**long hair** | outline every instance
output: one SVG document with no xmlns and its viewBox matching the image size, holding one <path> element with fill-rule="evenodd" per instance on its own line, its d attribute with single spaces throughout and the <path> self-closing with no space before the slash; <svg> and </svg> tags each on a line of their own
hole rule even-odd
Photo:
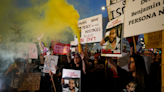
<svg viewBox="0 0 164 92">
<path fill-rule="evenodd" d="M 134 55 L 129 56 L 133 58 L 135 62 L 136 74 L 136 78 L 138 79 L 137 84 L 139 85 L 139 89 L 140 91 L 138 92 L 143 92 L 146 86 L 147 81 L 148 77 L 148 76 L 145 66 L 145 62 L 142 56 L 136 54 L 132 54 Z"/>
</svg>

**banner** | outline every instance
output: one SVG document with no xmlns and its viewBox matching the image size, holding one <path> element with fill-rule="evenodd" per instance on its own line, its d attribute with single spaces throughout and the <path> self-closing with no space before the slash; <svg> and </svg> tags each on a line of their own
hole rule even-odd
<svg viewBox="0 0 164 92">
<path fill-rule="evenodd" d="M 102 14 L 100 14 L 98 15 L 84 19 L 78 21 L 78 26 L 81 30 L 81 43 L 89 43 L 100 42 L 102 39 Z M 77 43 L 77 38 L 75 40 Z"/>
<path fill-rule="evenodd" d="M 153 48 L 162 48 L 162 31 L 158 31 L 160 32 L 155 32 L 144 34 L 145 46 L 146 49 Z"/>
<path fill-rule="evenodd" d="M 21 91 L 34 90 L 39 90 L 40 86 L 41 74 L 39 73 L 24 73 L 20 74 L 20 77 L 19 86 L 17 90 L 17 91 Z"/>
<path fill-rule="evenodd" d="M 73 92 L 81 92 L 81 71 L 79 70 L 63 69 L 62 75 L 62 79 L 64 79 L 64 83 L 62 85 L 62 92 L 71 92 L 71 90 L 76 90 Z"/>
<path fill-rule="evenodd" d="M 106 29 L 105 38 L 103 38 L 103 39 L 100 43 L 101 47 L 102 45 L 101 56 L 117 57 L 121 57 L 122 55 L 121 56 L 122 50 L 122 37 L 123 27 L 124 17 L 123 15 L 111 21 L 107 24 Z"/>
<path fill-rule="evenodd" d="M 61 55 L 65 55 L 70 52 L 70 44 L 56 43 L 55 45 L 54 43 L 53 49 L 53 53 L 56 54 Z"/>
<path fill-rule="evenodd" d="M 125 26 L 124 26 L 125 28 L 124 37 L 126 37 L 142 34 L 158 31 L 160 31 L 164 30 L 164 26 L 162 24 L 164 23 L 163 19 L 164 15 L 164 1 L 162 0 L 126 0 L 125 17 Z"/>
<path fill-rule="evenodd" d="M 110 0 L 110 4 L 108 1 L 108 3 L 106 3 L 111 5 L 107 5 L 108 16 L 109 20 L 110 21 L 117 18 L 118 17 L 124 14 L 125 4 L 125 0 Z"/>
<path fill-rule="evenodd" d="M 52 55 L 50 55 L 45 58 L 47 58 L 44 63 L 44 65 L 43 72 L 48 73 L 49 73 L 49 71 L 53 72 L 52 73 L 56 74 L 56 70 L 55 66 L 57 66 L 58 60 L 58 56 Z M 49 66 L 50 67 L 50 71 L 49 68 Z M 48 63 L 47 61 L 48 59 Z"/>
</svg>

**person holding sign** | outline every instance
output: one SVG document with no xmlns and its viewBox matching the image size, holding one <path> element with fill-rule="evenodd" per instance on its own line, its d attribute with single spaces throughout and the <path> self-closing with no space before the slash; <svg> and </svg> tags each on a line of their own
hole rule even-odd
<svg viewBox="0 0 164 92">
<path fill-rule="evenodd" d="M 102 39 L 102 41 L 100 43 L 101 46 L 104 45 L 102 48 L 108 50 L 109 49 L 116 50 L 119 48 L 117 47 L 120 43 L 120 38 L 117 37 L 117 32 L 115 28 L 112 28 L 110 32 L 109 30 L 109 36 L 104 39 Z"/>
<path fill-rule="evenodd" d="M 126 92 L 128 91 L 123 91 L 123 90 L 128 88 L 129 89 L 130 86 L 129 85 L 130 83 L 135 82 L 136 84 L 136 85 L 135 89 L 129 91 L 136 92 L 147 92 L 147 88 L 148 76 L 145 66 L 144 58 L 141 56 L 134 54 L 135 55 L 131 55 L 130 58 L 130 62 L 128 68 L 129 68 L 129 72 L 125 71 L 127 70 L 122 69 L 116 65 L 116 63 L 112 60 L 114 59 L 110 58 L 108 60 L 108 64 L 116 71 L 119 76 L 120 81 L 118 83 L 117 89 L 115 90 L 118 90 L 114 92 Z M 125 87 L 128 86 L 129 86 L 129 87 Z"/>
</svg>

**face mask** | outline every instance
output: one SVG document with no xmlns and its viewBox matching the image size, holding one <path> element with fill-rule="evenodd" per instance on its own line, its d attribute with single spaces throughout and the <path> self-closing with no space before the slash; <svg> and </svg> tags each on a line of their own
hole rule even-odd
<svg viewBox="0 0 164 92">
<path fill-rule="evenodd" d="M 143 56 L 145 62 L 145 66 L 148 74 L 149 74 L 151 64 L 152 58 L 153 57 L 147 56 Z"/>
</svg>

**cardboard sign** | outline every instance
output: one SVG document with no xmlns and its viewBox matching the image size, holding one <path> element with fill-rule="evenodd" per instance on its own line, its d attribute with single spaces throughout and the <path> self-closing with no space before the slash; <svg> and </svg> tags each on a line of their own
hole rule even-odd
<svg viewBox="0 0 164 92">
<path fill-rule="evenodd" d="M 29 58 L 36 59 L 38 58 L 37 49 L 36 44 L 30 44 L 29 47 Z"/>
<path fill-rule="evenodd" d="M 84 19 L 78 21 L 78 26 L 81 30 L 81 41 L 79 42 L 83 43 L 87 43 L 100 42 L 102 39 L 102 14 L 100 14 L 98 15 Z M 74 40 L 77 41 L 77 39 Z"/>
<path fill-rule="evenodd" d="M 17 90 L 17 91 L 21 91 L 34 90 L 39 90 L 40 86 L 41 74 L 39 73 L 24 73 L 20 74 L 20 77 L 19 86 Z"/>
<path fill-rule="evenodd" d="M 106 29 L 105 38 L 102 40 L 105 40 L 101 42 L 105 42 L 104 41 L 106 42 L 102 44 L 101 56 L 112 57 L 121 57 L 122 55 L 121 56 L 122 50 L 122 36 L 123 28 L 124 16 L 121 16 L 111 21 L 107 24 Z"/>
<path fill-rule="evenodd" d="M 108 15 L 109 21 L 110 21 L 117 18 L 118 17 L 124 14 L 125 6 L 125 0 L 111 0 L 113 1 L 109 0 L 112 1 L 108 4 L 111 4 L 107 6 Z"/>
<path fill-rule="evenodd" d="M 52 55 L 50 55 L 45 58 L 47 58 L 44 63 L 44 65 L 43 72 L 48 73 L 49 73 L 49 71 L 53 72 L 52 73 L 56 74 L 56 70 L 55 66 L 57 66 L 58 60 L 58 56 Z M 49 68 L 49 66 L 50 67 L 50 71 Z M 48 59 L 48 63 L 47 61 Z"/>
<path fill-rule="evenodd" d="M 53 52 L 54 54 L 65 55 L 69 52 L 70 52 L 70 44 L 69 44 L 58 43 L 54 45 L 53 48 Z"/>
<path fill-rule="evenodd" d="M 164 15 L 164 3 L 163 5 L 164 1 L 162 0 L 126 0 L 125 17 L 125 22 L 124 37 L 126 37 L 142 34 L 158 31 L 164 30 L 164 26 L 162 24 L 164 23 L 163 19 Z"/>
<path fill-rule="evenodd" d="M 162 48 L 162 31 L 158 31 L 160 32 L 156 32 L 144 34 L 145 46 L 146 49 L 153 48 Z"/>
<path fill-rule="evenodd" d="M 62 85 L 63 89 L 62 87 L 62 92 L 71 92 L 70 88 L 71 89 L 75 89 L 75 92 L 81 92 L 81 71 L 79 70 L 63 69 L 62 76 L 62 77 L 64 80 L 63 87 Z M 69 85 L 73 85 L 71 84 L 77 84 L 73 86 L 73 87 Z"/>
</svg>

